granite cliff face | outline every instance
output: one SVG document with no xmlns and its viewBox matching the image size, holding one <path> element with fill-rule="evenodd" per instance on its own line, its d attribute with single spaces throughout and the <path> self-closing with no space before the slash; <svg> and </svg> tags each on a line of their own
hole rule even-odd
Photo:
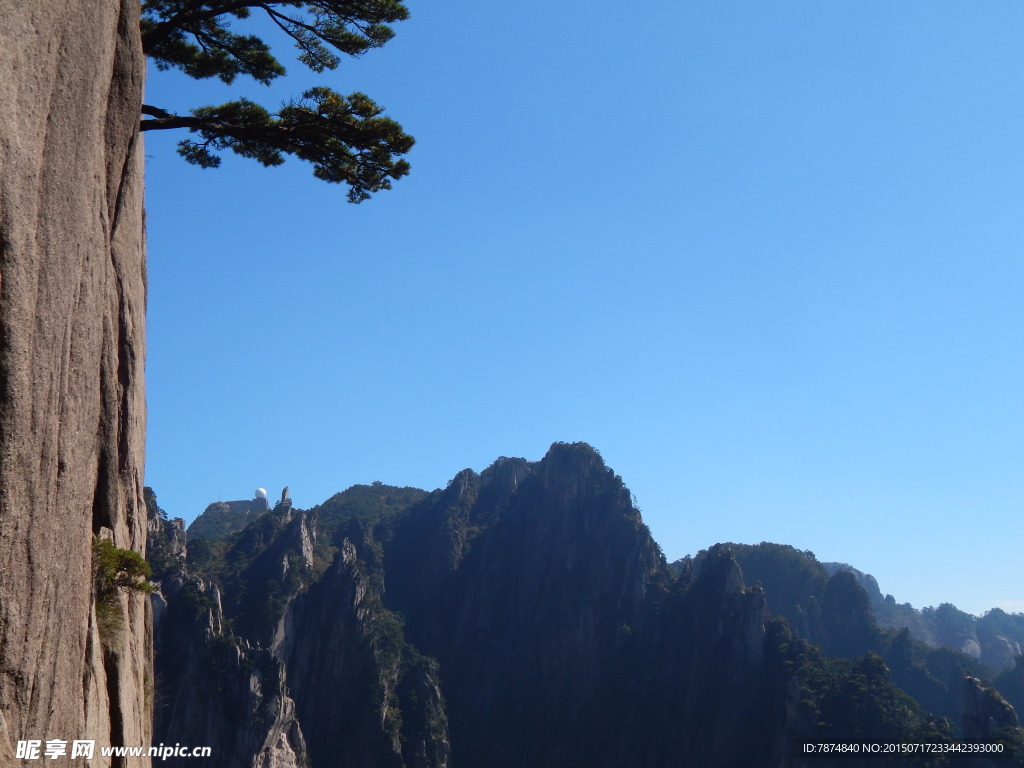
<svg viewBox="0 0 1024 768">
<path fill-rule="evenodd" d="M 643 616 L 649 583 L 664 562 L 621 481 L 589 446 L 556 444 L 540 463 L 503 459 L 480 475 L 465 470 L 445 489 L 415 508 L 384 550 L 387 598 L 407 619 L 406 630 L 411 643 L 440 661 L 456 753 L 463 764 L 518 765 L 567 764 L 592 753 L 592 725 L 607 674 L 628 635 L 624 627 L 637 626 Z"/>
<path fill-rule="evenodd" d="M 996 691 L 975 677 L 966 677 L 964 683 L 964 735 L 967 740 L 990 740 L 995 739 L 1007 730 L 1016 729 L 1019 725 L 1017 714 L 1012 706 Z"/>
<path fill-rule="evenodd" d="M 157 678 L 156 742 L 173 743 L 187 736 L 188 743 L 209 746 L 219 766 L 256 766 L 260 768 L 299 768 L 307 762 L 305 740 L 294 715 L 294 703 L 284 690 L 284 667 L 268 650 L 233 642 L 225 631 L 219 591 L 215 585 L 200 579 L 190 579 L 179 573 L 162 580 L 162 592 L 156 596 L 156 647 L 161 671 Z M 172 640 L 168 639 L 168 626 L 177 627 Z"/>
<path fill-rule="evenodd" d="M 157 709 L 156 739 L 190 732 L 184 712 L 200 720 L 238 711 L 212 731 L 250 730 L 240 765 L 256 765 L 257 749 L 272 732 L 300 733 L 311 765 L 410 768 L 444 768 L 454 765 L 659 768 L 684 764 L 747 765 L 751 752 L 782 758 L 786 713 L 783 660 L 770 650 L 778 641 L 760 591 L 745 588 L 736 560 L 724 549 L 695 573 L 674 580 L 622 482 L 589 446 L 556 444 L 541 462 L 502 458 L 481 474 L 463 470 L 443 491 L 401 495 L 410 489 L 359 488 L 309 512 L 276 509 L 224 544 L 196 541 L 177 575 L 165 577 L 168 607 L 158 611 L 157 659 L 162 705 Z M 252 716 L 268 678 L 281 682 L 275 693 L 294 702 L 290 723 Z M 206 680 L 222 680 L 200 693 L 186 682 L 192 668 L 204 664 Z M 248 660 L 241 685 L 238 666 L 213 653 L 213 645 Z M 223 586 L 217 590 L 197 572 L 203 569 Z"/>
<path fill-rule="evenodd" d="M 308 764 L 408 768 L 448 768 L 447 724 L 434 661 L 417 655 L 403 640 L 400 620 L 381 603 L 381 580 L 373 568 L 375 543 L 356 532 L 340 538 L 336 548 L 324 541 L 316 515 L 279 506 L 238 535 L 226 552 L 227 568 L 218 572 L 224 590 L 183 559 L 161 557 L 160 592 L 154 596 L 158 702 L 155 711 L 155 739 L 210 745 L 220 765 L 241 768 L 297 768 Z M 173 520 L 155 524 L 150 549 L 170 553 L 179 527 Z M 167 766 L 187 765 L 189 760 L 169 758 Z"/>
<path fill-rule="evenodd" d="M 145 295 L 141 146 L 137 128 L 145 68 L 138 30 L 138 3 L 133 0 L 4 2 L 0 38 L 0 213 L 0 764 L 20 739 L 96 739 L 99 744 L 148 745 L 150 736 L 149 601 L 143 595 L 119 596 L 117 631 L 102 636 L 97 622 L 92 572 L 93 537 L 112 539 L 117 547 L 144 551 L 146 522 L 142 494 L 145 405 L 143 387 Z"/>
</svg>

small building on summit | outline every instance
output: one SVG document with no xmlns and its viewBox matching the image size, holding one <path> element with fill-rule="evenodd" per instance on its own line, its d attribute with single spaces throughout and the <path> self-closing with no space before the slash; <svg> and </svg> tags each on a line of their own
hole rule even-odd
<svg viewBox="0 0 1024 768">
<path fill-rule="evenodd" d="M 188 535 L 192 538 L 205 538 L 219 540 L 246 527 L 256 517 L 270 510 L 267 492 L 264 488 L 256 488 L 253 499 L 214 502 L 188 527 Z M 282 492 L 281 501 L 275 505 L 274 510 L 280 512 L 291 510 L 291 500 L 287 486 Z"/>
<path fill-rule="evenodd" d="M 219 505 L 225 505 L 228 511 L 235 513 L 255 513 L 268 511 L 270 509 L 266 490 L 262 488 L 257 488 L 252 499 L 215 502 L 208 507 L 208 510 L 213 507 Z"/>
</svg>

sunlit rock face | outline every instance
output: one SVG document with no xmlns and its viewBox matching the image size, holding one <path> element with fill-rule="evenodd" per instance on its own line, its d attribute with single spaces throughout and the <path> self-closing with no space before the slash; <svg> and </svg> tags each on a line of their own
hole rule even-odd
<svg viewBox="0 0 1024 768">
<path fill-rule="evenodd" d="M 97 626 L 91 572 L 93 537 L 112 538 L 117 547 L 144 551 L 146 522 L 142 494 L 145 409 L 143 393 L 145 290 L 141 146 L 137 128 L 145 68 L 138 31 L 138 3 L 131 0 L 4 2 L 0 37 L 0 197 L 0 756 L 20 739 L 95 739 L 102 744 L 148 745 L 150 735 L 149 602 L 144 595 L 121 596 L 115 631 L 102 634 Z"/>
<path fill-rule="evenodd" d="M 987 741 L 995 739 L 1007 729 L 1016 728 L 1019 724 L 1016 712 L 997 691 L 981 682 L 978 678 L 966 676 L 963 685 L 963 709 L 964 739 L 976 741 Z"/>
</svg>

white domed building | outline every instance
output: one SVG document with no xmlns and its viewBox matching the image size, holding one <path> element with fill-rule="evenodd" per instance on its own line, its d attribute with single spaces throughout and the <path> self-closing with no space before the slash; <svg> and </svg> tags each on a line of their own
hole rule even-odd
<svg viewBox="0 0 1024 768">
<path fill-rule="evenodd" d="M 263 488 L 257 488 L 254 494 L 254 498 L 252 502 L 252 509 L 255 511 L 265 511 L 269 509 L 269 505 L 267 497 L 267 491 Z"/>
</svg>

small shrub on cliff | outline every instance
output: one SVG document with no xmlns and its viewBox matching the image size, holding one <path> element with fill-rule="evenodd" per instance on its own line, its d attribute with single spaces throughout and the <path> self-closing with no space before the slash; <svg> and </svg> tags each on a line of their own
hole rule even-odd
<svg viewBox="0 0 1024 768">
<path fill-rule="evenodd" d="M 112 541 L 105 539 L 96 539 L 93 544 L 93 575 L 95 588 L 97 620 L 101 635 L 108 642 L 114 633 L 121 628 L 123 619 L 117 597 L 119 589 L 131 592 L 151 593 L 155 588 L 146 580 L 152 575 L 151 566 L 141 555 L 133 551 L 117 548 Z"/>
<path fill-rule="evenodd" d="M 138 552 L 117 548 L 112 541 L 104 539 L 94 541 L 93 552 L 93 568 L 98 595 L 116 593 L 116 589 L 126 589 L 130 591 L 153 592 L 153 587 L 146 581 L 152 574 L 151 566 Z"/>
</svg>

